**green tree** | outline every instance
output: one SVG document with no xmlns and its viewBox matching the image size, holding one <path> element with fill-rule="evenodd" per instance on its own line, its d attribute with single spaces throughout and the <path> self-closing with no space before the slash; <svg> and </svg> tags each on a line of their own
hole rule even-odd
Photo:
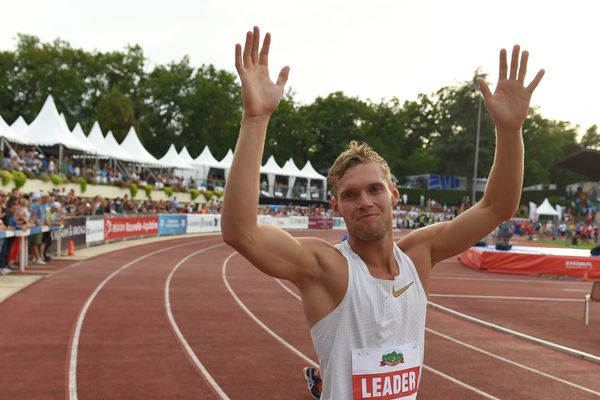
<svg viewBox="0 0 600 400">
<path fill-rule="evenodd" d="M 431 171 L 439 174 L 472 177 L 474 166 L 477 128 L 478 106 L 480 94 L 474 83 L 474 79 L 464 82 L 458 86 L 442 88 L 436 92 L 431 103 L 431 108 L 428 120 L 433 130 L 429 136 L 432 154 L 439 162 L 437 171 Z M 495 142 L 494 125 L 482 102 L 478 166 L 478 177 L 486 177 L 489 173 L 493 161 Z M 480 75 L 478 70 L 474 78 Z"/>
<path fill-rule="evenodd" d="M 134 104 L 130 97 L 124 95 L 120 92 L 118 87 L 114 86 L 108 93 L 101 97 L 98 103 L 96 114 L 97 121 L 106 131 L 111 130 L 118 142 L 121 142 L 127 134 L 131 126 L 137 125 L 134 110 Z"/>
<path fill-rule="evenodd" d="M 299 153 L 306 153 L 306 158 L 310 159 L 316 171 L 329 168 L 340 152 L 344 150 L 351 140 L 365 141 L 366 137 L 363 126 L 369 117 L 370 110 L 367 104 L 357 98 L 346 97 L 342 92 L 335 92 L 324 98 L 318 97 L 312 104 L 299 108 L 300 115 L 305 121 L 307 132 L 312 141 L 312 145 L 305 149 L 300 149 Z"/>
<path fill-rule="evenodd" d="M 598 132 L 598 128 L 596 124 L 595 124 L 588 128 L 582 138 L 580 143 L 583 148 L 590 149 L 600 150 L 600 133 Z"/>
</svg>

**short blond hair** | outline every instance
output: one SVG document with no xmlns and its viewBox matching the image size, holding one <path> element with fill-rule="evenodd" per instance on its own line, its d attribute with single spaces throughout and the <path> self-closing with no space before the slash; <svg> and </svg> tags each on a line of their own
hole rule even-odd
<svg viewBox="0 0 600 400">
<path fill-rule="evenodd" d="M 382 157 L 366 143 L 360 143 L 354 140 L 352 140 L 347 147 L 338 157 L 328 172 L 327 177 L 329 186 L 334 198 L 337 198 L 336 188 L 337 184 L 346 172 L 349 169 L 357 165 L 365 163 L 374 162 L 380 165 L 386 176 L 391 189 L 391 174 L 389 166 L 383 157 Z"/>
</svg>

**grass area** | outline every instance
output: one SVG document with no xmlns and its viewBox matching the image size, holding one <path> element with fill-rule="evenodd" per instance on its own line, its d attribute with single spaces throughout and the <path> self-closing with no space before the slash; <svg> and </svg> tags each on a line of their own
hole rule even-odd
<svg viewBox="0 0 600 400">
<path fill-rule="evenodd" d="M 577 246 L 573 246 L 570 241 L 562 240 L 540 239 L 536 239 L 535 242 L 543 243 L 558 246 L 581 249 L 591 249 L 597 246 L 596 245 L 596 244 L 592 242 L 587 243 L 583 243 L 579 241 Z"/>
</svg>

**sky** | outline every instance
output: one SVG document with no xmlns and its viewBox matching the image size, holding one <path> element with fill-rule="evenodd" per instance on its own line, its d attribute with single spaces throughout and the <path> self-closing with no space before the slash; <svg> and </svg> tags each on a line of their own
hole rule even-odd
<svg viewBox="0 0 600 400">
<path fill-rule="evenodd" d="M 600 54 L 597 5 L 590 0 L 544 1 L 507 0 L 500 2 L 461 0 L 444 1 L 422 0 L 306 0 L 298 1 L 276 0 L 171 0 L 167 1 L 111 0 L 21 0 L 3 3 L 0 30 L 0 50 L 15 50 L 17 33 L 36 35 L 44 42 L 59 38 L 87 51 L 121 51 L 129 44 L 140 44 L 151 66 L 180 60 L 187 55 L 193 66 L 212 64 L 218 68 L 234 72 L 234 44 L 243 42 L 246 32 L 256 25 L 272 34 L 270 61 L 271 75 L 275 80 L 281 67 L 289 65 L 291 69 L 288 85 L 301 103 L 310 103 L 316 98 L 340 90 L 347 95 L 377 102 L 383 99 L 415 100 L 419 93 L 431 94 L 441 87 L 455 85 L 470 79 L 477 68 L 488 74 L 493 87 L 497 79 L 499 48 L 510 48 L 516 43 L 530 52 L 528 82 L 541 67 L 547 71 L 531 102 L 547 118 L 567 121 L 580 126 L 580 135 L 592 124 L 600 124 Z"/>
</svg>

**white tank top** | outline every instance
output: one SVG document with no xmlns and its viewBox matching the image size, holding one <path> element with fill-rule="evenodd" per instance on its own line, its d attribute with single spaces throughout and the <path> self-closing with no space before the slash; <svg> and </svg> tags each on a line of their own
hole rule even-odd
<svg viewBox="0 0 600 400">
<path fill-rule="evenodd" d="M 424 338 L 427 298 L 412 260 L 394 244 L 393 252 L 400 272 L 392 281 L 374 278 L 363 261 L 352 249 L 346 240 L 335 246 L 348 261 L 348 287 L 340 304 L 330 313 L 312 326 L 311 333 L 314 347 L 319 359 L 323 384 L 322 400 L 349 400 L 353 399 L 352 384 L 352 349 L 377 348 L 416 343 L 420 345 L 420 365 L 423 361 Z M 405 287 L 412 282 L 408 289 L 396 298 L 391 292 Z"/>
</svg>

